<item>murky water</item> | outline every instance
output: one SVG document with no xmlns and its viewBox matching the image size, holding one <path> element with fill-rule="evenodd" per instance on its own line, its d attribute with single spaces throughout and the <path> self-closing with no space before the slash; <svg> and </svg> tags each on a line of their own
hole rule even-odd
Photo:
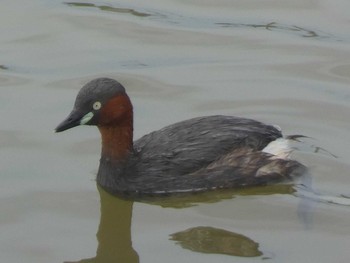
<svg viewBox="0 0 350 263">
<path fill-rule="evenodd" d="M 292 188 L 282 186 L 236 192 L 207 194 L 190 199 L 160 200 L 154 203 L 131 203 L 110 196 L 97 188 L 94 179 L 98 165 L 100 149 L 98 131 L 91 127 L 81 127 L 62 134 L 54 134 L 53 129 L 67 114 L 81 85 L 97 76 L 114 77 L 125 85 L 135 106 L 135 138 L 179 120 L 195 116 L 217 114 L 239 115 L 277 124 L 288 134 L 304 134 L 312 137 L 308 143 L 321 148 L 305 147 L 294 156 L 311 168 L 313 189 L 324 196 L 350 195 L 350 144 L 348 137 L 350 126 L 350 60 L 349 1 L 273 1 L 147 0 L 141 1 L 86 1 L 2 0 L 1 4 L 0 73 L 0 108 L 2 113 L 0 133 L 0 232 L 0 262 L 256 262 L 264 260 L 271 262 L 349 262 L 350 207 L 301 198 Z"/>
</svg>

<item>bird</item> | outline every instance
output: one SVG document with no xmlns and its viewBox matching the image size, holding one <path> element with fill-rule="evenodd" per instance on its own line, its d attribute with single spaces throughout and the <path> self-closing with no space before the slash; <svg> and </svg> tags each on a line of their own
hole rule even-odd
<svg viewBox="0 0 350 263">
<path fill-rule="evenodd" d="M 283 137 L 280 128 L 274 125 L 265 124 L 256 120 L 233 116 L 217 115 L 197 117 L 175 123 L 145 135 L 134 141 L 133 136 L 133 107 L 130 99 L 123 85 L 116 80 L 109 78 L 97 78 L 90 81 L 81 88 L 76 98 L 73 109 L 69 115 L 56 127 L 55 132 L 61 132 L 80 125 L 88 125 L 97 126 L 101 135 L 101 156 L 96 181 L 103 189 L 112 194 L 125 197 L 136 198 L 182 194 L 189 194 L 224 189 L 230 189 L 262 186 L 279 183 L 292 182 L 306 172 L 307 168 L 301 163 L 290 158 L 293 149 L 289 142 L 298 136 Z"/>
</svg>

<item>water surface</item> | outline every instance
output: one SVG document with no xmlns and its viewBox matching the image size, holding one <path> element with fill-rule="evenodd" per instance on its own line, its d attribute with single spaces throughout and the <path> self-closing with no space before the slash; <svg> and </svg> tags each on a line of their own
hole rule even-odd
<svg viewBox="0 0 350 263">
<path fill-rule="evenodd" d="M 80 127 L 61 134 L 54 134 L 53 129 L 70 112 L 76 93 L 82 85 L 93 78 L 103 76 L 116 78 L 126 86 L 135 107 L 135 138 L 171 123 L 195 116 L 221 114 L 244 116 L 279 125 L 286 134 L 303 134 L 313 137 L 307 143 L 325 151 L 306 146 L 294 157 L 311 168 L 312 187 L 324 196 L 349 196 L 350 124 L 349 109 L 350 95 L 349 4 L 345 1 L 225 1 L 196 0 L 94 1 L 3 0 L 1 4 L 0 77 L 2 124 L 0 131 L 0 208 L 0 262 L 78 262 L 84 259 L 96 262 L 233 262 L 349 262 L 350 207 L 320 202 L 305 201 L 290 186 L 210 194 L 183 200 L 162 200 L 154 203 L 128 202 L 110 196 L 97 188 L 94 180 L 98 165 L 100 151 L 98 130 L 92 127 Z"/>
</svg>

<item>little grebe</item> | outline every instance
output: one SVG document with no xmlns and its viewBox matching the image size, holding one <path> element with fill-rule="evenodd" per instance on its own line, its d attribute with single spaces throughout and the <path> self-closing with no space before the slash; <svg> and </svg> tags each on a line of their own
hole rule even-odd
<svg viewBox="0 0 350 263">
<path fill-rule="evenodd" d="M 291 151 L 278 128 L 254 120 L 229 116 L 217 116 L 199 117 L 176 123 L 146 135 L 133 142 L 133 109 L 129 98 L 123 86 L 115 80 L 107 78 L 97 78 L 88 83 L 78 92 L 73 111 L 54 131 L 60 132 L 79 125 L 96 125 L 100 131 L 102 139 L 102 150 L 99 169 L 96 182 L 110 193 L 135 197 L 140 196 L 152 196 L 176 193 L 199 192 L 209 190 L 264 185 L 291 180 L 296 176 L 303 174 L 306 168 L 300 163 L 288 158 Z"/>
</svg>

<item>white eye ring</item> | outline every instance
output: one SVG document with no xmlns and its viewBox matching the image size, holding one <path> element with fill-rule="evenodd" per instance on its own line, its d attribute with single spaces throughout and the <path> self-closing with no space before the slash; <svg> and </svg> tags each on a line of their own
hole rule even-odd
<svg viewBox="0 0 350 263">
<path fill-rule="evenodd" d="M 97 101 L 93 104 L 93 109 L 95 110 L 99 110 L 101 107 L 101 102 Z"/>
</svg>

